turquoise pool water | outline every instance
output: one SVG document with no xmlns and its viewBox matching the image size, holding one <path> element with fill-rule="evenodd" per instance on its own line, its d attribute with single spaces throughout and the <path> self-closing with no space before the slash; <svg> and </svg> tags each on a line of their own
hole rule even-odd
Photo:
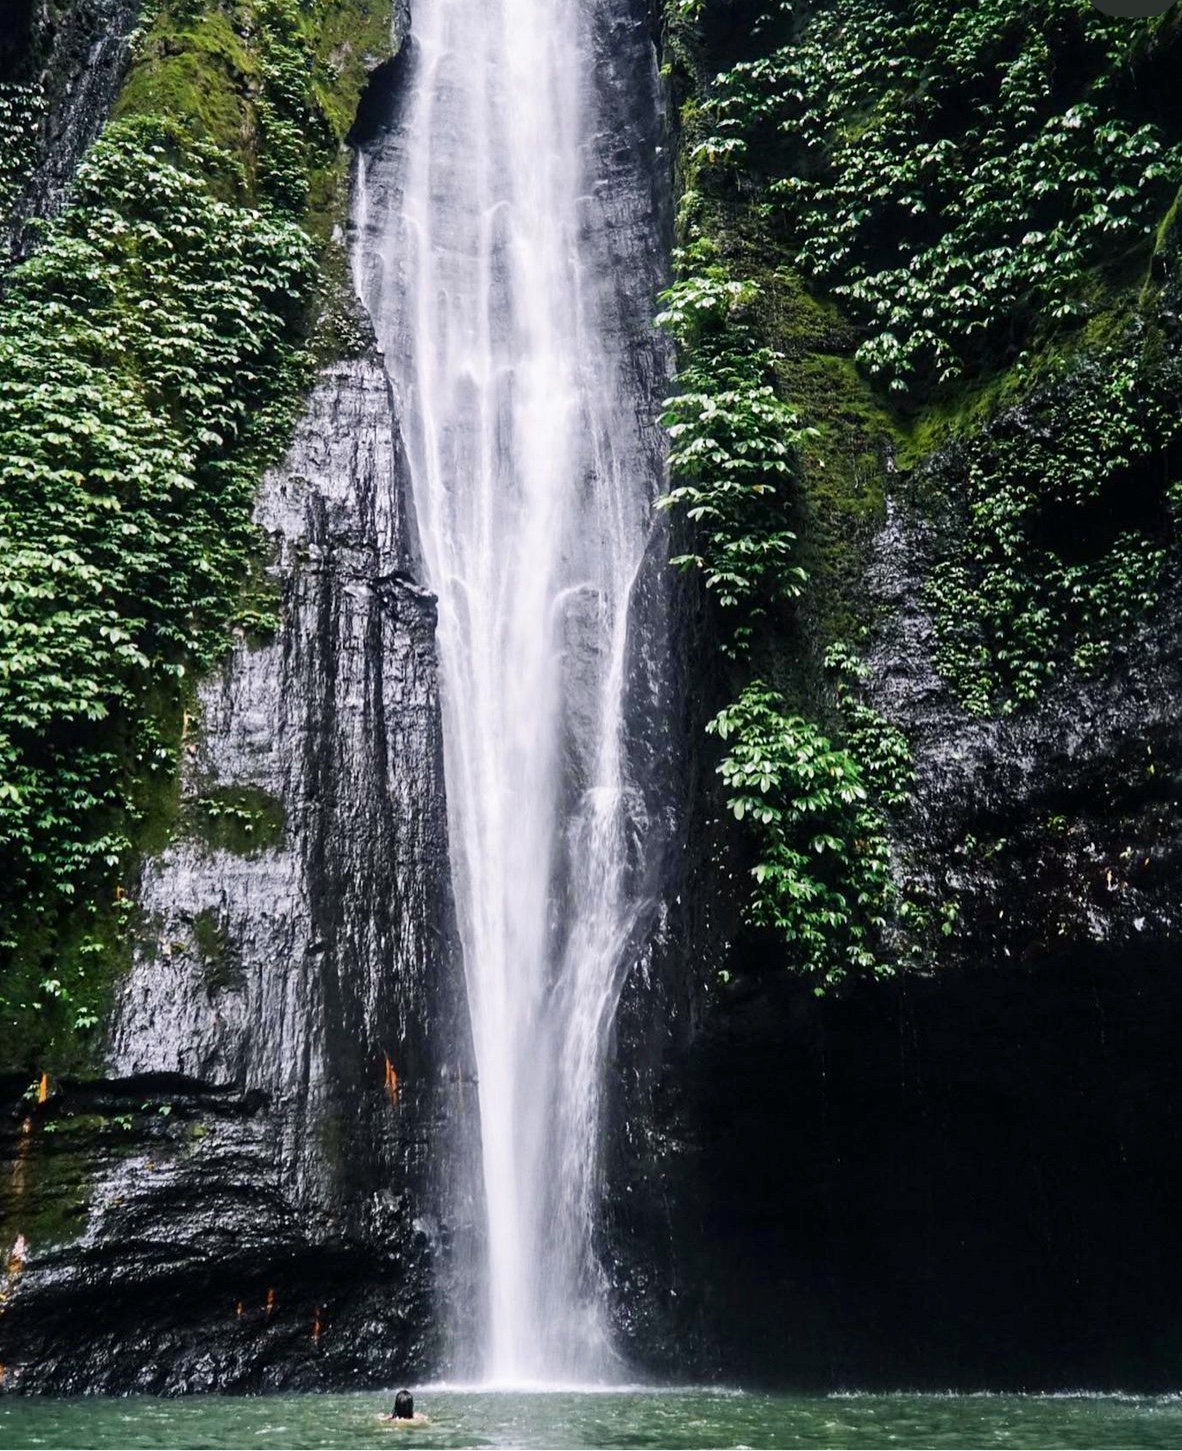
<svg viewBox="0 0 1182 1451">
<path fill-rule="evenodd" d="M 430 1417 L 428 1424 L 397 1428 L 382 1420 L 393 1395 L 282 1395 L 252 1398 L 196 1397 L 177 1400 L 140 1399 L 0 1400 L 0 1448 L 373 1448 L 544 1447 L 923 1448 L 1182 1447 L 1182 1395 L 1152 1398 L 1074 1395 L 1048 1397 L 895 1395 L 840 1395 L 817 1397 L 702 1390 L 523 1394 L 426 1389 L 417 1394 L 418 1407 Z"/>
</svg>

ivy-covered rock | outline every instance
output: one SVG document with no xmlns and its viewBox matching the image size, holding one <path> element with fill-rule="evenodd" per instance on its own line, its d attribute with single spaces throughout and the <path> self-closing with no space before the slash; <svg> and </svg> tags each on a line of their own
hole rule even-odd
<svg viewBox="0 0 1182 1451">
<path fill-rule="evenodd" d="M 390 8 L 375 0 L 156 0 L 141 7 L 130 67 L 111 122 L 73 178 L 65 210 L 38 230 L 33 256 L 5 276 L 0 297 L 0 538 L 0 852 L 7 868 L 0 892 L 0 1064 L 65 1069 L 94 1056 L 116 972 L 128 961 L 138 928 L 130 890 L 137 854 L 187 825 L 178 816 L 176 767 L 196 678 L 224 654 L 236 636 L 263 637 L 276 622 L 262 536 L 251 520 L 260 475 L 285 447 L 316 359 L 336 358 L 360 345 L 339 226 L 346 212 L 348 157 L 344 142 L 368 76 L 393 47 Z M 0 95 L 0 125 L 22 98 L 11 90 Z"/>
<path fill-rule="evenodd" d="M 679 397 L 671 404 L 673 492 L 690 525 L 688 562 L 702 564 L 720 602 L 720 645 L 734 660 L 723 771 L 743 821 L 718 858 L 755 862 L 748 923 L 778 932 L 783 964 L 821 984 L 846 976 L 851 962 L 872 968 L 942 960 L 959 911 L 954 872 L 916 871 L 929 805 L 859 776 L 850 693 L 824 669 L 825 654 L 841 641 L 877 662 L 862 703 L 913 749 L 927 726 L 911 707 L 896 714 L 882 672 L 930 670 L 947 735 L 964 720 L 1032 709 L 1051 683 L 1101 677 L 1165 596 L 1175 567 L 1179 358 L 1175 200 L 1182 177 L 1182 134 L 1169 86 L 1182 46 L 1177 14 L 1138 23 L 1100 15 L 1087 0 L 1043 0 L 1019 14 L 1000 0 L 967 7 L 944 0 L 846 0 L 802 7 L 775 0 L 671 0 L 665 10 L 666 63 L 679 105 L 678 220 L 683 275 L 665 303 L 679 342 Z M 888 536 L 924 569 L 905 605 L 916 614 L 915 659 L 888 660 L 891 614 L 869 583 Z M 789 768 L 801 751 L 829 773 L 828 830 L 813 830 Z M 873 842 L 887 891 L 857 886 Z M 767 942 L 750 937 L 730 957 L 760 959 Z"/>
<path fill-rule="evenodd" d="M 786 42 L 722 74 L 706 106 L 718 132 L 697 142 L 697 151 L 716 164 L 747 161 L 765 182 L 767 207 L 783 211 L 804 270 L 845 302 L 868 331 L 857 356 L 870 375 L 894 392 L 914 396 L 977 371 L 1020 345 L 1030 331 L 1089 314 L 1088 285 L 1122 269 L 1138 251 L 1146 256 L 1160 216 L 1182 180 L 1182 149 L 1160 119 L 1169 107 L 1151 84 L 1167 55 L 1176 55 L 1176 19 L 1145 26 L 1101 14 L 1086 0 L 1044 0 L 1019 12 L 1001 1 L 968 6 L 921 0 L 898 6 L 875 0 L 843 0 L 811 11 Z"/>
<path fill-rule="evenodd" d="M 39 1012 L 55 1030 L 93 1015 L 94 965 L 41 976 L 43 935 L 69 902 L 83 897 L 94 914 L 115 884 L 146 806 L 145 784 L 172 774 L 185 673 L 206 668 L 223 652 L 247 560 L 258 547 L 250 511 L 258 474 L 286 430 L 300 383 L 300 329 L 316 273 L 308 239 L 291 221 L 220 202 L 202 176 L 232 162 L 188 141 L 166 122 L 128 121 L 110 127 L 77 175 L 70 204 L 34 257 L 10 275 L 0 311 L 0 844 L 7 865 L 0 909 L 4 946 L 19 959 L 0 985 L 8 1028 Z"/>
</svg>

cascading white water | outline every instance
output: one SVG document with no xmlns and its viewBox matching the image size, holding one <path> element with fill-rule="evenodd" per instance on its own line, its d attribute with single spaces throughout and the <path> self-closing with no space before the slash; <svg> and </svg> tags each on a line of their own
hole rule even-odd
<svg viewBox="0 0 1182 1451">
<path fill-rule="evenodd" d="M 647 826 L 643 797 L 628 780 L 624 711 L 630 646 L 630 597 L 645 551 L 660 474 L 650 399 L 640 398 L 612 270 L 612 186 L 596 173 L 605 156 L 595 80 L 594 27 L 614 0 L 416 0 L 412 33 L 412 90 L 386 143 L 360 157 L 354 266 L 396 389 L 407 446 L 427 582 L 438 595 L 451 850 L 478 1071 L 487 1227 L 485 1375 L 498 1382 L 605 1379 L 615 1363 L 600 1311 L 601 1285 L 593 1251 L 597 1138 L 606 1045 L 641 899 Z M 651 254 L 638 284 L 651 300 Z"/>
</svg>

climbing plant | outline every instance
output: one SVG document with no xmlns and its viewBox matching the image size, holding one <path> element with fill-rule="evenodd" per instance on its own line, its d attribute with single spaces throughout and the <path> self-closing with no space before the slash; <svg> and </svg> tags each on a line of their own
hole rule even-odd
<svg viewBox="0 0 1182 1451">
<path fill-rule="evenodd" d="M 1135 83 L 1139 65 L 1174 38 L 1172 19 L 1146 27 L 1102 15 L 1086 0 L 1039 0 L 1018 10 L 1006 0 L 964 5 L 944 0 L 835 0 L 786 29 L 784 43 L 721 74 L 703 108 L 713 123 L 694 153 L 719 169 L 744 165 L 763 182 L 764 205 L 781 213 L 792 233 L 799 264 L 843 302 L 868 330 L 857 356 L 870 375 L 900 397 L 919 397 L 1015 351 L 1031 326 L 1075 321 L 1088 313 L 1091 274 L 1148 249 L 1156 223 L 1182 177 L 1182 152 L 1151 113 L 1159 98 Z M 789 17 L 795 7 L 777 0 L 766 9 Z"/>
<path fill-rule="evenodd" d="M 911 774 L 911 754 L 903 735 L 860 699 L 857 684 L 862 668 L 845 647 L 831 651 L 827 663 L 835 675 L 844 742 L 836 746 L 818 724 L 790 711 L 781 695 L 761 680 L 752 681 L 707 727 L 728 748 L 719 766 L 734 818 L 747 823 L 757 849 L 747 915 L 753 925 L 775 929 L 787 943 L 789 967 L 811 978 L 818 993 L 834 987 L 853 974 L 892 975 L 895 959 L 884 950 L 885 935 L 906 902 L 893 870 L 886 813 L 906 803 Z"/>
<path fill-rule="evenodd" d="M 1172 356 L 1155 356 L 1138 329 L 1126 344 L 1089 359 L 1061 363 L 1024 409 L 1003 414 L 928 465 L 934 476 L 944 469 L 956 486 L 957 527 L 950 529 L 924 593 L 937 626 L 936 662 L 969 710 L 979 714 L 1010 710 L 1037 697 L 1044 684 L 1067 664 L 1087 675 L 1097 670 L 1157 600 L 1175 530 L 1167 485 L 1173 484 L 1168 447 L 1182 426 L 1177 407 L 1181 370 Z"/>
<path fill-rule="evenodd" d="M 133 933 L 135 855 L 163 842 L 174 824 L 226 849 L 260 850 L 282 828 L 273 811 L 208 793 L 189 818 L 178 809 L 176 761 L 196 678 L 239 636 L 247 642 L 274 629 L 276 600 L 252 514 L 259 473 L 282 451 L 312 363 L 358 346 L 345 255 L 335 230 L 344 213 L 348 158 L 343 144 L 371 69 L 392 47 L 388 0 L 144 0 L 114 118 L 78 173 L 66 212 L 39 232 L 35 256 L 6 277 L 0 315 L 0 842 L 6 873 L 0 888 L 0 1062 L 59 1066 L 84 1061 Z"/>
<path fill-rule="evenodd" d="M 667 0 L 668 55 L 681 101 L 678 215 L 684 253 L 663 322 L 678 338 L 680 403 L 669 406 L 674 487 L 669 500 L 699 526 L 691 556 L 725 606 L 726 644 L 748 681 L 711 727 L 727 748 L 722 767 L 732 807 L 757 855 L 749 920 L 782 934 L 789 960 L 822 984 L 928 954 L 933 935 L 952 930 L 955 902 L 930 900 L 889 846 L 891 814 L 905 809 L 910 777 L 905 740 L 861 698 L 855 653 L 831 653 L 837 709 L 793 668 L 788 693 L 765 682 L 786 676 L 777 654 L 821 652 L 826 641 L 800 639 L 801 613 L 772 613 L 772 600 L 812 594 L 804 572 L 832 567 L 816 545 L 817 507 L 853 486 L 834 475 L 828 428 L 861 429 L 876 407 L 876 429 L 914 469 L 914 489 L 896 476 L 897 495 L 927 514 L 934 562 L 923 596 L 935 623 L 936 663 L 968 709 L 985 714 L 1027 703 L 1063 665 L 1094 671 L 1157 598 L 1173 533 L 1169 463 L 1178 385 L 1167 316 L 1154 320 L 1166 215 L 1182 176 L 1182 150 L 1159 84 L 1179 43 L 1175 19 L 1133 25 L 1101 16 L 1084 0 L 1040 0 L 1020 14 L 1002 0 L 967 7 L 944 0 L 838 0 L 826 7 L 748 0 L 739 27 L 726 0 Z M 757 428 L 730 428 L 730 414 L 765 387 L 779 404 L 772 426 L 787 444 L 762 499 L 751 488 L 758 458 L 776 457 Z M 837 358 L 801 357 L 839 337 L 847 318 L 857 326 L 850 350 L 881 402 L 862 402 Z M 730 458 L 730 437 L 746 435 L 749 450 L 729 492 L 703 486 L 693 460 Z M 1143 283 L 1155 268 L 1135 310 L 1149 320 L 1139 333 L 1120 320 L 1113 295 Z M 845 599 L 851 624 L 872 629 L 863 601 Z M 712 388 L 728 398 L 722 425 L 708 405 Z M 814 384 L 821 373 L 841 391 L 833 404 Z M 803 322 L 811 337 L 804 349 L 789 330 Z"/>
<path fill-rule="evenodd" d="M 757 285 L 733 279 L 703 244 L 677 254 L 680 277 L 662 297 L 664 309 L 656 321 L 679 342 L 678 392 L 667 401 L 663 420 L 672 441 L 669 459 L 672 485 L 661 506 L 682 512 L 693 527 L 693 551 L 673 559 L 676 566 L 698 568 L 728 620 L 728 648 L 735 653 L 748 646 L 755 626 L 775 601 L 797 597 L 808 577 L 795 559 L 796 534 L 786 526 L 786 487 L 793 476 L 795 451 L 807 432 L 768 381 L 777 355 L 758 344 L 741 317 L 760 295 Z"/>
<path fill-rule="evenodd" d="M 658 324 L 677 341 L 677 391 L 667 402 L 664 422 L 670 434 L 671 487 L 662 504 L 682 517 L 691 550 L 672 561 L 680 568 L 697 570 L 718 605 L 723 647 L 741 675 L 755 674 L 707 727 L 725 748 L 719 768 L 731 812 L 745 833 L 755 858 L 745 916 L 750 926 L 773 930 L 785 944 L 785 964 L 824 993 L 853 974 L 889 976 L 894 964 L 884 945 L 887 932 L 908 904 L 895 883 L 886 814 L 906 801 L 911 757 L 903 737 L 860 698 L 861 670 L 852 651 L 834 652 L 829 663 L 837 707 L 827 728 L 790 707 L 783 694 L 758 676 L 754 655 L 778 605 L 798 600 L 809 584 L 792 518 L 797 511 L 802 451 L 817 435 L 780 396 L 777 374 L 784 357 L 762 340 L 758 319 L 766 301 L 759 282 L 736 275 L 713 236 L 698 221 L 700 197 L 685 189 L 680 210 L 688 244 L 675 254 L 676 280 L 663 296 Z M 684 5 L 678 14 L 695 19 L 700 7 Z"/>
<path fill-rule="evenodd" d="M 29 83 L 13 82 L 0 82 L 0 222 L 5 219 L 24 189 L 36 159 L 37 151 L 37 129 L 42 117 L 44 103 L 40 87 Z"/>
<path fill-rule="evenodd" d="M 310 243 L 291 221 L 221 202 L 204 179 L 233 163 L 164 121 L 114 123 L 81 166 L 67 209 L 48 229 L 37 254 L 9 274 L 0 308 L 0 840 L 6 873 L 0 888 L 0 939 L 13 960 L 0 981 L 0 1006 L 10 1027 L 34 1012 L 56 1017 L 64 1028 L 92 1023 L 101 944 L 47 973 L 39 950 L 66 903 L 83 895 L 95 920 L 102 915 L 103 883 L 116 880 L 151 777 L 171 775 L 176 740 L 156 722 L 179 719 L 176 702 L 187 674 L 211 665 L 226 647 L 240 582 L 256 544 L 250 506 L 259 470 L 285 435 L 302 378 L 301 321 L 315 276 Z"/>
</svg>

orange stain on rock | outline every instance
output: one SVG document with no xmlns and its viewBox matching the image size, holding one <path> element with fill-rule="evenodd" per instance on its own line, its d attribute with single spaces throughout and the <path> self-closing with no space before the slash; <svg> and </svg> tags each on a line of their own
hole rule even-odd
<svg viewBox="0 0 1182 1451">
<path fill-rule="evenodd" d="M 28 1252 L 28 1243 L 24 1235 L 18 1233 L 9 1254 L 6 1264 L 6 1273 L 10 1280 L 14 1280 L 22 1273 Z"/>
<path fill-rule="evenodd" d="M 399 1093 L 399 1083 L 398 1076 L 388 1055 L 385 1059 L 385 1092 L 391 1104 L 397 1104 Z"/>
<path fill-rule="evenodd" d="M 32 1143 L 33 1123 L 31 1117 L 25 1117 L 21 1123 L 16 1155 L 12 1165 L 12 1193 L 19 1198 L 24 1194 L 26 1187 L 28 1164 Z"/>
<path fill-rule="evenodd" d="M 269 1288 L 266 1295 L 265 1306 L 265 1311 L 269 1320 L 275 1308 L 276 1300 L 275 1292 L 273 1288 Z"/>
</svg>

